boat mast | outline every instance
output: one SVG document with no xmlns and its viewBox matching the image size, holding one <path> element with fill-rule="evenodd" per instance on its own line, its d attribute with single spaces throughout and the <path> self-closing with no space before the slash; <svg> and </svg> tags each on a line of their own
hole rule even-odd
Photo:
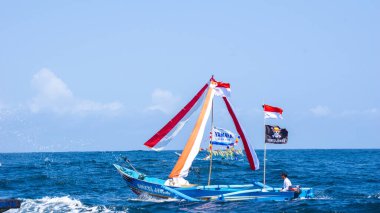
<svg viewBox="0 0 380 213">
<path fill-rule="evenodd" d="M 213 154 L 212 147 L 212 142 L 211 144 L 212 139 L 213 123 L 213 102 L 214 102 L 212 99 L 211 108 L 211 127 L 210 142 L 209 146 L 210 154 L 210 165 L 209 170 L 208 185 L 210 185 L 211 180 L 212 164 L 212 158 Z"/>
</svg>

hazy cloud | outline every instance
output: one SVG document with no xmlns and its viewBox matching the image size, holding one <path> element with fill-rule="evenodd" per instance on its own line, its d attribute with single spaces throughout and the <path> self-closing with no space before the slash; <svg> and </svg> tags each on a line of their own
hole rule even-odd
<svg viewBox="0 0 380 213">
<path fill-rule="evenodd" d="M 157 89 L 154 90 L 151 96 L 152 104 L 152 105 L 148 107 L 148 110 L 157 111 L 155 110 L 160 111 L 166 114 L 173 112 L 173 111 L 176 107 L 180 99 L 172 94 L 170 91 L 157 88 Z"/>
<path fill-rule="evenodd" d="M 0 101 L 0 121 L 1 121 L 15 115 L 15 114 L 19 115 L 21 113 L 19 113 L 22 108 L 21 106 L 13 106 L 6 104 L 5 103 Z M 0 128 L 1 130 L 1 125 Z"/>
<path fill-rule="evenodd" d="M 380 116 L 380 110 L 377 108 L 370 108 L 372 109 L 358 110 L 345 110 L 339 114 L 339 115 L 343 117 L 352 116 Z"/>
<path fill-rule="evenodd" d="M 5 114 L 7 108 L 5 104 L 3 104 L 0 100 L 0 122 L 2 120 Z"/>
<path fill-rule="evenodd" d="M 6 106 L 0 99 L 0 110 L 7 108 L 6 107 Z"/>
<path fill-rule="evenodd" d="M 103 103 L 83 99 L 75 97 L 72 92 L 64 82 L 51 71 L 47 69 L 42 69 L 34 75 L 31 82 L 32 86 L 37 92 L 37 93 L 30 103 L 29 106 L 31 112 L 36 113 L 44 111 L 48 111 L 61 114 L 85 114 L 97 112 L 104 113 L 116 113 L 122 109 L 123 105 L 119 102 Z"/>
<path fill-rule="evenodd" d="M 315 107 L 310 109 L 310 112 L 316 116 L 321 116 L 319 117 L 326 116 L 330 116 L 330 115 L 336 118 L 342 117 L 341 118 L 345 117 L 360 116 L 367 117 L 380 116 L 380 111 L 378 108 L 362 109 L 364 110 L 353 109 L 343 110 L 336 112 L 333 113 L 328 106 L 324 106 L 319 105 Z"/>
<path fill-rule="evenodd" d="M 331 112 L 331 111 L 327 106 L 323 106 L 319 105 L 310 109 L 310 112 L 316 116 L 320 116 L 320 117 L 329 115 Z"/>
</svg>

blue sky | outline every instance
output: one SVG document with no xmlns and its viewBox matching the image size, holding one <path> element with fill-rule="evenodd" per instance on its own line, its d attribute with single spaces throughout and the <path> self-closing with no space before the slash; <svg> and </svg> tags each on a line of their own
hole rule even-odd
<svg viewBox="0 0 380 213">
<path fill-rule="evenodd" d="M 257 149 L 263 148 L 263 115 L 260 107 L 263 102 L 283 108 L 285 120 L 278 122 L 289 130 L 289 143 L 285 145 L 269 145 L 270 148 L 380 148 L 380 136 L 377 132 L 380 125 L 380 97 L 379 93 L 380 63 L 380 3 L 376 1 L 195 1 L 188 2 L 168 1 L 151 2 L 143 1 L 0 1 L 0 152 L 68 151 L 121 150 L 145 149 L 142 144 L 159 129 L 186 104 L 213 74 L 217 80 L 230 82 L 232 89 L 232 102 L 249 139 Z M 217 125 L 230 128 L 232 123 L 223 105 L 216 100 L 215 117 Z M 191 121 L 169 148 L 181 150 L 192 127 Z"/>
</svg>

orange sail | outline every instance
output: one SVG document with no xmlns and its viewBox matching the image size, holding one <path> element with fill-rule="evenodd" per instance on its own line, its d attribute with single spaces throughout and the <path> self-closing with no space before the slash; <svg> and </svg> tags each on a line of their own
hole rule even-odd
<svg viewBox="0 0 380 213">
<path fill-rule="evenodd" d="M 210 85 L 205 98 L 200 114 L 193 130 L 181 155 L 178 160 L 169 177 L 174 178 L 181 177 L 179 178 L 187 177 L 190 168 L 195 158 L 199 151 L 206 124 L 211 111 L 212 106 L 212 102 L 215 92 L 214 88 L 213 90 L 214 85 L 210 83 Z"/>
</svg>

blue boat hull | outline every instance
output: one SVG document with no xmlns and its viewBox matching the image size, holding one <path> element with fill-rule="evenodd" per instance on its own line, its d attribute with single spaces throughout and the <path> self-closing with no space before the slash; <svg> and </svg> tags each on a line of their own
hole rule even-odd
<svg viewBox="0 0 380 213">
<path fill-rule="evenodd" d="M 139 173 L 121 166 L 114 164 L 116 168 L 133 192 L 137 194 L 147 194 L 154 197 L 166 199 L 171 198 L 182 199 L 194 201 L 204 201 L 219 200 L 223 201 L 246 200 L 250 200 L 254 199 L 261 200 L 284 201 L 293 199 L 297 197 L 310 198 L 314 196 L 312 188 L 302 188 L 300 193 L 296 193 L 292 191 L 284 192 L 280 192 L 280 188 L 269 188 L 268 191 L 263 192 L 262 187 L 258 187 L 260 183 L 240 185 L 219 185 L 201 186 L 179 187 L 164 186 L 165 181 L 157 178 L 146 177 Z"/>
<path fill-rule="evenodd" d="M 0 199 L 0 212 L 4 212 L 10 209 L 16 208 L 20 208 L 21 202 L 20 200 L 14 199 Z"/>
</svg>

